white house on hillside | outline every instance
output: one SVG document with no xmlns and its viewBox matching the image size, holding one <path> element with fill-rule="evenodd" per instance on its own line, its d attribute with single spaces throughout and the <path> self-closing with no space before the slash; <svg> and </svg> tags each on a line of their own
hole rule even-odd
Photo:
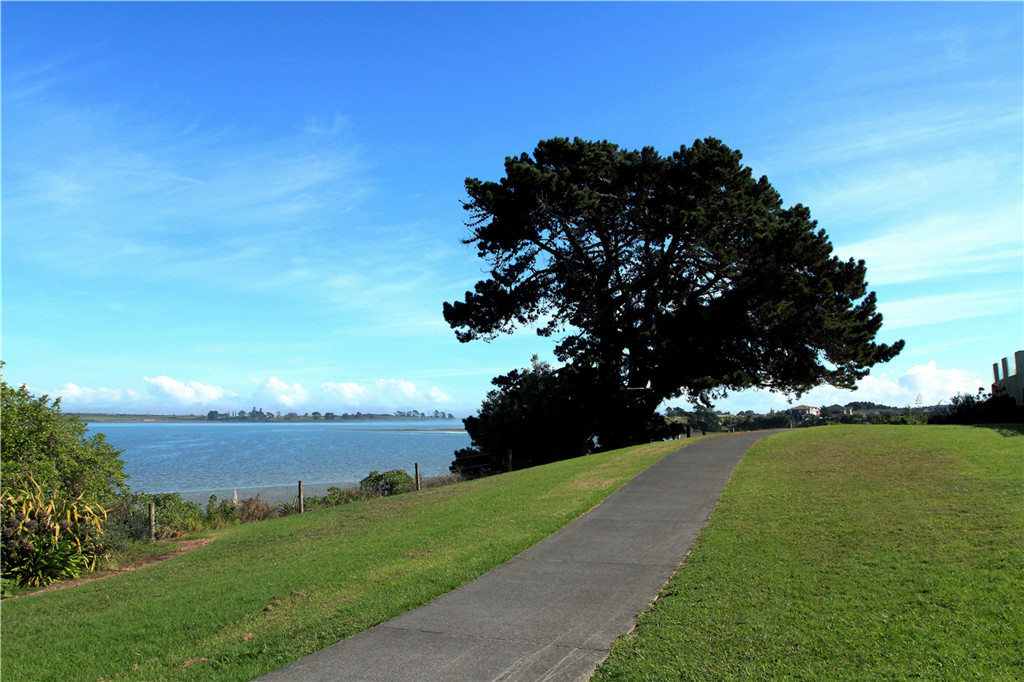
<svg viewBox="0 0 1024 682">
<path fill-rule="evenodd" d="M 787 410 L 788 413 L 798 419 L 802 419 L 811 416 L 820 416 L 820 408 L 813 406 L 801 405 Z"/>
</svg>

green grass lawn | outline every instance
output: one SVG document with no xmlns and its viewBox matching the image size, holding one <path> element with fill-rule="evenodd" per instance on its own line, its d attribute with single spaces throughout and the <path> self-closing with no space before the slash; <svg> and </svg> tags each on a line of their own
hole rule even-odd
<svg viewBox="0 0 1024 682">
<path fill-rule="evenodd" d="M 0 674 L 5 682 L 20 680 L 248 680 L 425 603 L 464 584 L 529 547 L 594 506 L 623 483 L 682 443 L 673 441 L 590 456 L 481 480 L 214 531 L 210 545 L 154 566 L 59 591 L 2 601 Z"/>
<path fill-rule="evenodd" d="M 657 601 L 640 619 L 636 631 L 618 642 L 594 680 L 716 680 L 739 679 L 804 680 L 1024 680 L 1024 430 L 954 426 L 836 426 L 786 432 L 762 441 L 742 460 L 691 555 Z"/>
</svg>

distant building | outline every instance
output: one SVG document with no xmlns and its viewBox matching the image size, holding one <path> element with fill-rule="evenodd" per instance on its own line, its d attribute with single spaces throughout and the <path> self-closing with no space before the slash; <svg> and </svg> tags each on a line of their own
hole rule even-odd
<svg viewBox="0 0 1024 682">
<path fill-rule="evenodd" d="M 1003 358 L 1001 362 L 1002 375 L 1000 375 L 1000 363 L 993 364 L 994 381 L 992 388 L 992 393 L 1004 392 L 1015 400 L 1018 405 L 1024 405 L 1024 351 L 1018 351 L 1014 354 L 1015 368 L 1015 374 L 1009 374 L 1008 358 Z"/>
<path fill-rule="evenodd" d="M 820 408 L 813 406 L 802 405 L 786 410 L 789 414 L 798 419 L 802 419 L 811 416 L 820 416 Z"/>
<path fill-rule="evenodd" d="M 835 415 L 852 414 L 853 412 L 852 408 L 847 408 L 841 405 L 834 404 L 824 408 L 826 414 Z"/>
</svg>

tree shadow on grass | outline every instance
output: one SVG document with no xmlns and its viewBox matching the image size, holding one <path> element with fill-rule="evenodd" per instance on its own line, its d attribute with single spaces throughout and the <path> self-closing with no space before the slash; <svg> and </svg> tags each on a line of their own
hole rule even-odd
<svg viewBox="0 0 1024 682">
<path fill-rule="evenodd" d="M 965 425 L 977 428 L 983 428 L 992 430 L 1005 437 L 1013 437 L 1024 436 L 1024 423 L 1000 423 L 995 424 L 971 424 Z"/>
</svg>

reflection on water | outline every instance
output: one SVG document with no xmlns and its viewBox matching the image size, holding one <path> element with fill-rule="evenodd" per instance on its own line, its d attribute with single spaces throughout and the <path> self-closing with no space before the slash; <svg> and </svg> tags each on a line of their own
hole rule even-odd
<svg viewBox="0 0 1024 682">
<path fill-rule="evenodd" d="M 470 445 L 467 433 L 457 430 L 461 424 L 451 419 L 406 422 L 224 423 L 205 422 L 157 423 L 89 423 L 90 433 L 103 433 L 114 447 L 121 450 L 132 491 L 185 493 L 197 491 L 258 489 L 278 486 L 291 491 L 301 479 L 310 495 L 330 484 L 359 482 L 371 470 L 403 469 L 412 474 L 416 462 L 424 478 L 447 473 L 456 450 Z"/>
</svg>

